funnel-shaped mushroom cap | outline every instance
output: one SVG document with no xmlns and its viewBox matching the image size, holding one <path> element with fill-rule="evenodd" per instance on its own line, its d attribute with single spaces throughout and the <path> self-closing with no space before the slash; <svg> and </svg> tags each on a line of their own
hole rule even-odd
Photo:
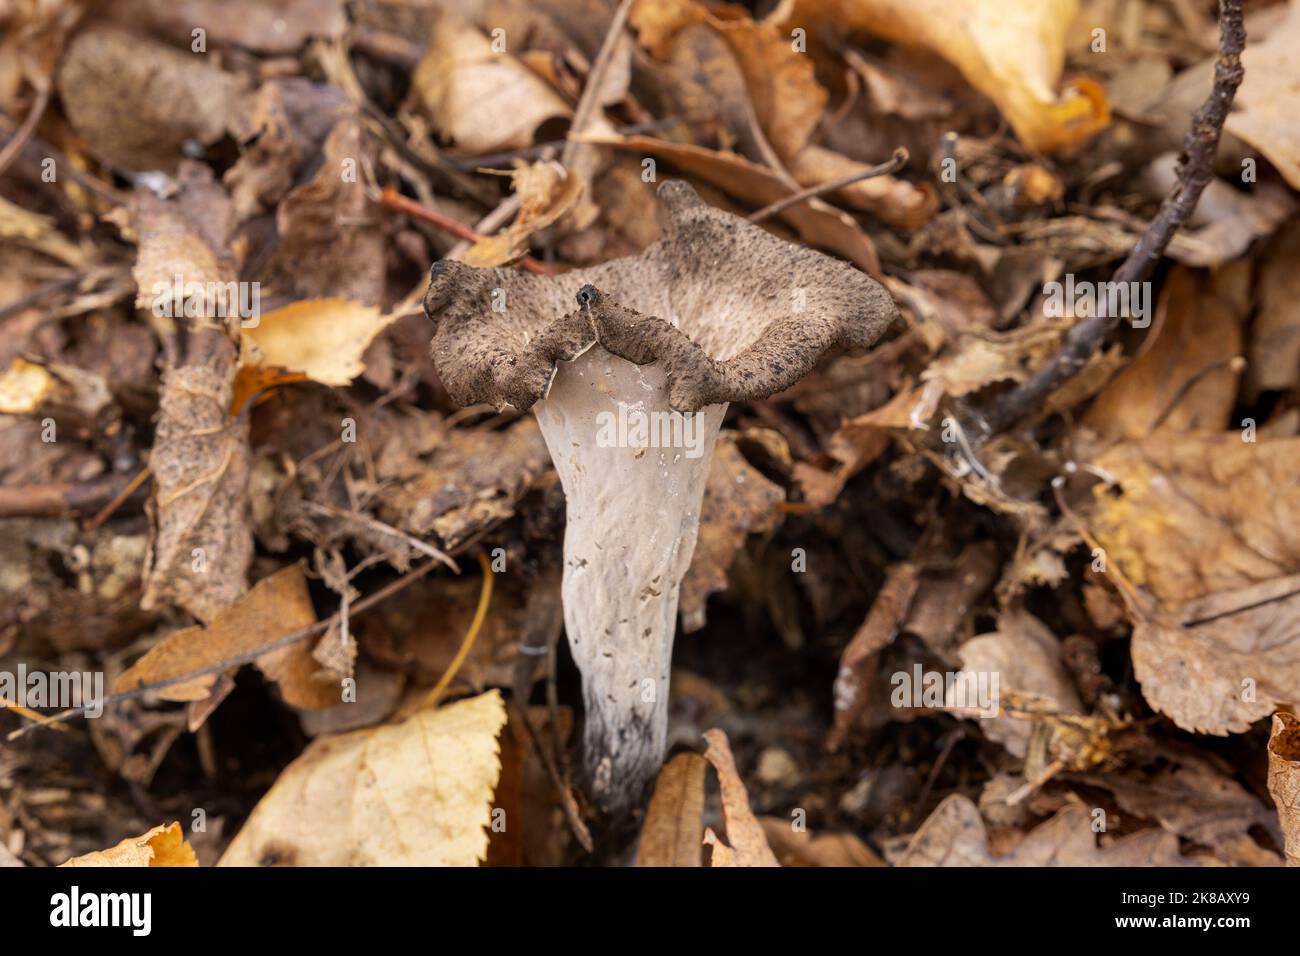
<svg viewBox="0 0 1300 956">
<path fill-rule="evenodd" d="M 671 181 L 659 189 L 666 213 L 664 237 L 639 255 L 556 277 L 471 268 L 451 261 L 435 264 L 424 306 L 437 328 L 432 351 L 443 381 L 455 401 L 535 409 L 567 498 L 563 588 L 566 635 L 582 678 L 585 707 L 583 745 L 586 782 L 593 801 L 613 817 L 625 818 L 641 804 L 660 766 L 667 735 L 668 685 L 680 583 L 691 561 L 714 442 L 729 401 L 763 398 L 792 385 L 832 346 L 865 347 L 873 343 L 898 313 L 884 288 L 851 266 L 780 240 L 754 225 L 703 204 L 687 184 Z"/>
<path fill-rule="evenodd" d="M 791 386 L 810 370 L 830 347 L 870 347 L 898 315 L 887 290 L 856 268 L 812 250 L 783 241 L 758 226 L 703 203 L 688 183 L 666 180 L 658 190 L 663 209 L 663 237 L 640 254 L 550 278 L 502 269 L 482 270 L 448 260 L 434 264 L 424 310 L 437 327 L 431 348 L 437 369 L 452 398 L 460 404 L 509 404 L 524 411 L 546 395 L 558 360 L 571 360 L 595 343 L 636 364 L 659 363 L 665 371 L 672 408 L 692 412 L 706 405 L 764 398 Z M 593 292 L 575 311 L 575 296 L 587 285 Z"/>
</svg>

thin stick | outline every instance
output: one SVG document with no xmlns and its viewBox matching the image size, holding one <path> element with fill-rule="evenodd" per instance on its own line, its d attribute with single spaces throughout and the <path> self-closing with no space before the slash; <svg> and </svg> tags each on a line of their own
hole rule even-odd
<svg viewBox="0 0 1300 956">
<path fill-rule="evenodd" d="M 463 224 L 402 195 L 390 186 L 383 189 L 381 201 L 385 206 L 430 224 L 451 235 L 468 242 L 477 242 L 484 237 L 470 227 Z M 553 269 L 530 256 L 525 256 L 521 261 L 522 267 L 527 271 L 544 275 L 554 275 Z"/>
<path fill-rule="evenodd" d="M 804 201 L 837 191 L 856 182 L 893 173 L 902 168 L 909 161 L 909 153 L 905 148 L 899 147 L 890 159 L 884 163 L 803 189 L 766 206 L 747 216 L 750 222 L 760 222 Z"/>
<path fill-rule="evenodd" d="M 573 138 L 585 131 L 600 108 L 599 94 L 605 76 L 612 62 L 618 39 L 622 34 L 632 6 L 632 0 L 622 0 L 614 14 L 601 47 L 587 77 L 582 94 L 576 107 L 564 148 L 561 154 L 561 163 L 567 168 L 571 165 L 576 151 L 581 144 Z"/>
<path fill-rule="evenodd" d="M 424 701 L 422 707 L 431 708 L 436 707 L 443 694 L 465 661 L 485 621 L 493 588 L 494 571 L 485 553 L 480 550 L 477 555 L 482 571 L 482 583 L 478 605 L 468 630 L 454 659 Z"/>
<path fill-rule="evenodd" d="M 1117 284 L 1146 281 L 1177 231 L 1195 208 L 1212 175 L 1211 168 L 1224 123 L 1245 73 L 1240 58 L 1246 42 L 1241 0 L 1220 0 L 1220 39 L 1212 93 L 1195 114 L 1180 157 L 1176 182 L 1157 214 L 1111 280 Z M 987 440 L 1040 408 L 1048 396 L 1084 368 L 1118 324 L 1121 316 L 1109 314 L 1103 302 L 1099 302 L 1095 314 L 1075 325 L 1067 335 L 1061 350 L 1033 376 L 995 401 L 976 430 L 977 444 Z"/>
<path fill-rule="evenodd" d="M 26 145 L 49 104 L 51 96 L 51 83 L 47 81 L 37 86 L 35 102 L 24 121 L 0 152 L 0 176 L 4 173 Z"/>
<path fill-rule="evenodd" d="M 148 479 L 151 473 L 147 464 L 123 489 L 86 523 L 85 530 L 90 531 L 96 530 L 114 514 Z"/>
</svg>

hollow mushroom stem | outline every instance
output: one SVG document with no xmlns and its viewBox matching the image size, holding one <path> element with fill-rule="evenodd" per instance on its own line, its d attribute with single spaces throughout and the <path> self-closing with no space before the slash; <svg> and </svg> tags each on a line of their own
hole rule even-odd
<svg viewBox="0 0 1300 956">
<path fill-rule="evenodd" d="M 680 585 L 694 552 L 701 504 L 715 442 L 726 406 L 713 404 L 693 413 L 679 413 L 670 408 L 666 375 L 661 365 L 636 365 L 595 344 L 572 361 L 559 363 L 548 397 L 534 408 L 566 495 L 567 505 L 562 592 L 566 630 L 572 654 L 582 677 L 585 711 L 583 760 L 589 795 L 603 811 L 618 818 L 640 806 L 659 768 L 666 744 L 670 669 Z"/>
</svg>

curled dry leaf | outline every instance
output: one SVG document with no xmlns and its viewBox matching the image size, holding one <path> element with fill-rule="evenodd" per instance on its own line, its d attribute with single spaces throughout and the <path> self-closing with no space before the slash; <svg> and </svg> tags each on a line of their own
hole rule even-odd
<svg viewBox="0 0 1300 956">
<path fill-rule="evenodd" d="M 1186 866 L 1199 864 L 1179 853 L 1178 837 L 1159 829 L 1146 829 L 1119 839 L 1104 847 L 1098 847 L 1091 812 L 1080 803 L 1072 801 L 1051 818 L 1030 831 L 1010 853 L 996 857 L 990 850 L 985 825 L 977 805 L 964 795 L 954 794 L 945 799 L 926 820 L 895 865 L 902 867 L 960 867 L 964 866 L 1029 867 L 1085 866 L 1096 867 Z"/>
<path fill-rule="evenodd" d="M 747 791 L 735 765 L 726 734 L 717 728 L 704 732 L 704 737 L 708 744 L 705 757 L 717 772 L 721 789 L 722 811 L 729 845 L 722 843 L 711 828 L 705 830 L 704 842 L 713 846 L 710 867 L 773 867 L 779 865 L 768 843 L 762 827 L 751 810 Z"/>
<path fill-rule="evenodd" d="M 501 770 L 498 737 L 508 718 L 501 695 L 496 690 L 433 710 L 421 710 L 401 723 L 365 729 L 338 736 L 318 738 L 285 769 L 221 858 L 220 866 L 475 866 L 486 858 L 493 796 Z"/>
<path fill-rule="evenodd" d="M 262 580 L 232 605 L 219 611 L 209 625 L 187 628 L 167 636 L 117 679 L 115 690 L 121 692 L 185 675 L 247 653 L 274 640 L 317 623 L 301 563 L 295 563 Z M 339 680 L 323 670 L 312 658 L 310 641 L 302 640 L 263 655 L 255 663 L 268 679 L 276 682 L 289 706 L 320 710 L 340 702 Z M 172 701 L 197 701 L 208 696 L 220 677 L 219 672 L 160 689 L 159 696 Z"/>
<path fill-rule="evenodd" d="M 812 60 L 795 50 L 788 36 L 773 23 L 753 20 L 748 12 L 738 7 L 720 6 L 711 9 L 693 0 L 637 0 L 628 21 L 637 30 L 640 41 L 657 59 L 666 60 L 673 54 L 674 43 L 683 33 L 702 26 L 722 38 L 742 73 L 749 107 L 778 156 L 787 160 L 804 148 L 821 117 L 827 101 L 826 91 L 816 82 Z M 705 77 L 718 69 L 714 63 L 697 61 L 690 63 L 692 74 Z"/>
<path fill-rule="evenodd" d="M 440 133 L 470 155 L 520 148 L 529 145 L 537 128 L 549 120 L 571 116 L 570 108 L 543 80 L 507 52 L 496 52 L 491 41 L 473 25 L 454 14 L 443 12 L 435 18 L 430 43 L 412 78 L 412 89 Z"/>
<path fill-rule="evenodd" d="M 709 762 L 695 753 L 681 753 L 668 762 L 660 772 L 646 814 L 641 833 L 637 861 L 638 867 L 702 867 L 703 819 L 705 795 L 705 777 Z"/>
<path fill-rule="evenodd" d="M 113 26 L 97 24 L 75 36 L 58 67 L 57 84 L 62 103 L 72 125 L 85 140 L 91 153 L 106 163 L 138 170 L 173 170 L 181 159 L 186 142 L 207 146 L 219 140 L 233 124 L 244 90 L 243 81 L 213 66 L 207 58 L 180 51 Z"/>
<path fill-rule="evenodd" d="M 947 0 L 838 0 L 832 3 L 798 0 L 782 5 L 776 13 L 785 31 L 802 26 L 811 34 L 818 28 L 869 32 L 905 44 L 924 47 L 953 63 L 973 86 L 996 103 L 1023 142 L 1032 149 L 1053 152 L 1080 145 L 1109 122 L 1108 111 L 1100 85 L 1082 80 L 1056 93 L 1064 63 L 1067 34 L 1078 10 L 1077 0 L 1041 0 L 1035 3 L 1007 4 L 1000 0 L 966 0 L 957 16 Z"/>
<path fill-rule="evenodd" d="M 694 557 L 682 584 L 680 607 L 683 631 L 689 633 L 705 626 L 707 596 L 726 588 L 728 570 L 734 557 L 743 545 L 747 535 L 772 530 L 778 520 L 777 506 L 785 500 L 784 491 L 766 478 L 747 462 L 736 446 L 734 438 L 721 435 L 716 445 L 700 513 L 700 525 Z"/>
<path fill-rule="evenodd" d="M 776 173 L 739 155 L 639 135 L 627 136 L 593 134 L 583 137 L 585 141 L 664 160 L 683 172 L 715 187 L 756 208 L 761 208 L 791 194 L 792 190 Z M 879 260 L 874 245 L 852 218 L 819 200 L 813 199 L 787 208 L 774 217 L 792 227 L 803 241 L 839 255 L 873 276 L 880 276 Z"/>
<path fill-rule="evenodd" d="M 92 852 L 69 860 L 60 866 L 67 867 L 198 867 L 195 851 L 186 840 L 180 824 L 174 822 L 155 827 L 139 837 L 129 838 L 106 850 Z"/>
<path fill-rule="evenodd" d="M 1292 713 L 1280 712 L 1273 716 L 1272 729 L 1268 750 L 1269 756 L 1268 787 L 1277 809 L 1285 840 L 1285 853 L 1288 866 L 1300 867 L 1300 721 Z"/>
<path fill-rule="evenodd" d="M 568 173 L 558 162 L 544 161 L 530 164 L 517 160 L 511 183 L 520 201 L 520 211 L 514 222 L 502 232 L 479 240 L 461 258 L 466 263 L 483 269 L 509 264 L 527 254 L 531 237 L 553 225 L 573 209 L 582 197 L 584 188 L 582 178 Z"/>
</svg>

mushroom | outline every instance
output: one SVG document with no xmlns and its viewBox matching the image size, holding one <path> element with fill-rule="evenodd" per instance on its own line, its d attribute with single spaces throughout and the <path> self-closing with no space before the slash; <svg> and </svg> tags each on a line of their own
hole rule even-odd
<svg viewBox="0 0 1300 956">
<path fill-rule="evenodd" d="M 669 676 L 680 583 L 691 561 L 714 443 L 728 402 L 762 399 L 792 386 L 831 348 L 867 348 L 899 314 L 883 286 L 846 263 L 782 240 L 759 227 L 706 204 L 682 181 L 666 181 L 658 191 L 664 214 L 662 238 L 637 255 L 551 277 L 445 261 L 433 264 L 425 311 L 435 326 L 431 354 L 450 397 L 461 405 L 482 403 L 534 410 L 565 492 L 567 505 L 562 593 L 566 634 L 583 683 L 585 714 L 583 741 L 585 782 L 595 805 L 616 818 L 638 810 L 656 776 L 666 744 Z"/>
</svg>

